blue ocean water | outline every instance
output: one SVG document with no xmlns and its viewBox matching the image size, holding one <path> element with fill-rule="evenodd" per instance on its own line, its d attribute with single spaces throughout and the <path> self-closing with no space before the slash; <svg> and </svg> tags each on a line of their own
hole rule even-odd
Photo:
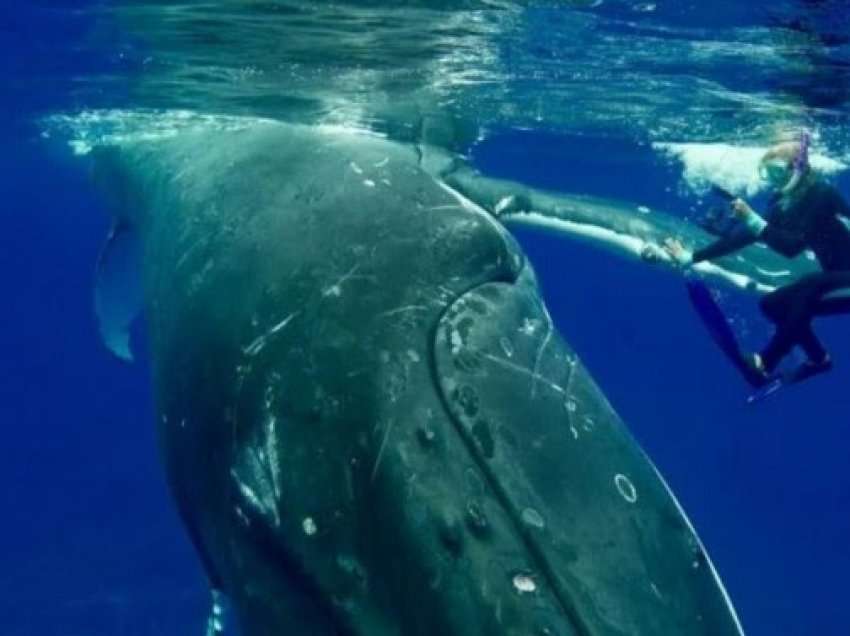
<svg viewBox="0 0 850 636">
<path fill-rule="evenodd" d="M 154 43 L 114 33 L 119 27 L 76 3 L 3 8 L 0 24 L 4 76 L 9 77 L 2 103 L 0 172 L 3 230 L 0 242 L 0 278 L 6 299 L 0 363 L 0 416 L 5 432 L 0 465 L 0 633 L 10 636 L 139 636 L 202 633 L 208 596 L 201 571 L 171 504 L 157 454 L 144 324 L 132 331 L 141 358 L 132 366 L 117 362 L 100 343 L 91 303 L 94 264 L 109 226 L 108 208 L 82 165 L 56 140 L 42 138 L 44 116 L 96 108 L 128 108 L 145 100 L 161 108 L 196 106 L 216 97 L 215 86 L 196 96 L 135 93 L 123 81 L 158 63 Z M 817 327 L 837 360 L 835 372 L 751 407 L 739 378 L 709 342 L 688 305 L 681 279 L 670 272 L 640 267 L 589 246 L 523 228 L 515 233 L 535 266 L 555 322 L 674 489 L 710 552 L 750 635 L 845 635 L 850 614 L 845 597 L 845 573 L 850 567 L 850 471 L 847 466 L 850 352 L 846 318 L 823 320 Z M 769 124 L 765 109 L 742 109 L 739 117 L 713 104 L 691 104 L 681 82 L 658 83 L 655 97 L 670 102 L 632 114 L 651 130 L 655 115 L 661 128 L 627 135 L 614 116 L 593 120 L 564 113 L 591 88 L 584 80 L 566 77 L 571 65 L 554 23 L 595 8 L 547 5 L 529 11 L 512 50 L 500 52 L 522 80 L 538 60 L 543 69 L 555 58 L 560 71 L 543 88 L 514 83 L 502 96 L 519 107 L 540 106 L 529 120 L 492 117 L 485 136 L 467 146 L 474 165 L 487 174 L 550 190 L 594 194 L 687 215 L 698 197 L 683 187 L 682 167 L 652 149 L 651 141 L 685 141 L 690 107 L 700 140 L 732 143 Z M 742 87 L 734 75 L 748 60 L 713 64 L 669 57 L 659 78 L 687 77 L 684 87 L 708 80 L 738 91 L 749 89 L 766 103 L 775 92 L 782 103 L 813 112 L 793 120 L 818 125 L 833 158 L 844 157 L 846 32 L 810 9 L 819 3 L 782 3 L 785 34 L 792 38 L 794 19 L 808 19 L 808 32 L 822 33 L 817 55 L 829 57 L 827 83 L 817 59 L 788 67 L 754 58 L 751 79 Z M 707 42 L 712 29 L 756 30 L 764 16 L 757 11 L 729 10 L 707 28 L 695 16 L 708 19 L 688 2 L 670 8 L 611 2 L 608 18 L 631 38 L 645 13 L 652 14 L 641 30 L 679 29 L 675 43 L 689 36 Z M 750 296 L 728 290 L 724 303 L 757 342 L 766 330 Z M 621 55 L 629 72 L 657 63 L 648 49 L 644 60 Z M 622 78 L 613 74 L 594 81 L 593 91 L 614 87 Z M 242 111 L 250 111 L 251 94 L 234 97 Z M 281 106 L 264 101 L 257 115 L 268 116 Z M 850 195 L 850 179 L 838 174 L 838 187 Z M 310 114 L 311 102 L 299 97 L 303 113 Z"/>
</svg>

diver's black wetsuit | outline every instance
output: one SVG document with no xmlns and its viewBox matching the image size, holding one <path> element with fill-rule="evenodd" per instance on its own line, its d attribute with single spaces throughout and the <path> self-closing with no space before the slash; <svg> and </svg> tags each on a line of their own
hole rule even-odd
<svg viewBox="0 0 850 636">
<path fill-rule="evenodd" d="M 777 327 L 775 334 L 761 355 L 766 371 L 772 371 L 784 356 L 796 345 L 801 346 L 812 363 L 819 364 L 827 361 L 827 352 L 812 331 L 811 322 L 814 316 L 850 313 L 850 230 L 840 217 L 850 220 L 850 208 L 835 188 L 824 182 L 814 180 L 798 200 L 783 209 L 777 196 L 770 203 L 767 216 L 768 224 L 758 237 L 747 234 L 722 238 L 693 254 L 693 262 L 714 259 L 728 254 L 757 241 L 763 242 L 776 251 L 788 257 L 794 257 L 808 249 L 814 253 L 823 271 L 807 275 L 793 283 L 767 294 L 760 302 L 761 310 Z"/>
</svg>

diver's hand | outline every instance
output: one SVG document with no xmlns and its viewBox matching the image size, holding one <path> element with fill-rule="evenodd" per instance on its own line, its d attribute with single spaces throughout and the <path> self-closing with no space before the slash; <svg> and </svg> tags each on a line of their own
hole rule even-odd
<svg viewBox="0 0 850 636">
<path fill-rule="evenodd" d="M 691 251 L 684 247 L 684 245 L 678 239 L 672 238 L 666 238 L 663 246 L 665 250 L 674 262 L 681 267 L 687 267 L 691 265 L 693 256 Z"/>
<path fill-rule="evenodd" d="M 731 205 L 735 215 L 747 228 L 752 235 L 756 237 L 760 236 L 768 223 L 744 201 L 739 198 L 733 201 Z"/>
<path fill-rule="evenodd" d="M 731 207 L 736 217 L 742 220 L 745 220 L 756 213 L 747 202 L 740 198 L 737 198 L 731 202 Z"/>
</svg>

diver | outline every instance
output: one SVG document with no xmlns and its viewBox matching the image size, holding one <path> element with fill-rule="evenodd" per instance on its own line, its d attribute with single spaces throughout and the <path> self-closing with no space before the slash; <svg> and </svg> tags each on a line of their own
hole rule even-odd
<svg viewBox="0 0 850 636">
<path fill-rule="evenodd" d="M 676 239 L 666 239 L 664 248 L 680 266 L 686 268 L 698 262 L 719 258 L 756 242 L 761 242 L 790 259 L 810 249 L 818 261 L 821 271 L 807 275 L 764 296 L 760 302 L 760 310 L 776 326 L 774 335 L 761 352 L 744 355 L 744 362 L 751 372 L 753 384 L 763 385 L 771 378 L 781 360 L 798 345 L 806 355 L 806 361 L 793 373 L 795 382 L 832 368 L 831 357 L 813 331 L 811 323 L 815 316 L 850 314 L 850 224 L 850 208 L 837 190 L 818 175 L 809 162 L 809 136 L 804 132 L 800 141 L 781 143 L 770 148 L 760 161 L 759 173 L 772 190 L 765 219 L 740 198 L 731 201 L 732 210 L 742 226 L 740 232 L 717 240 L 702 249 L 692 252 Z"/>
</svg>

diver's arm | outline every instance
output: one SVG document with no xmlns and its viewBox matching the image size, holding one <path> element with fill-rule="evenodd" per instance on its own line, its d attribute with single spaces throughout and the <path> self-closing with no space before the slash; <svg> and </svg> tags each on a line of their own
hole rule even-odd
<svg viewBox="0 0 850 636">
<path fill-rule="evenodd" d="M 758 236 L 754 235 L 750 232 L 741 232 L 730 236 L 721 238 L 701 249 L 694 251 L 690 260 L 692 264 L 703 261 L 716 259 L 727 255 L 753 244 L 758 240 Z"/>
<path fill-rule="evenodd" d="M 837 189 L 833 189 L 834 196 L 833 205 L 835 214 L 847 220 L 850 220 L 850 206 L 845 199 Z"/>
<path fill-rule="evenodd" d="M 786 230 L 771 223 L 768 223 L 758 238 L 775 251 L 784 256 L 790 258 L 794 258 L 803 252 L 807 246 L 805 241 L 801 239 L 798 232 L 793 232 Z"/>
<path fill-rule="evenodd" d="M 745 202 L 739 198 L 732 202 L 732 207 L 743 226 L 742 231 L 723 237 L 703 248 L 695 251 L 689 255 L 689 259 L 683 264 L 690 265 L 723 257 L 746 247 L 758 241 L 769 224 Z"/>
<path fill-rule="evenodd" d="M 736 214 L 742 222 L 753 242 L 759 240 L 781 255 L 792 258 L 800 254 L 806 247 L 806 242 L 801 237 L 798 231 L 791 231 L 773 222 L 768 222 L 743 201 L 739 200 L 732 204 Z"/>
<path fill-rule="evenodd" d="M 716 240 L 705 247 L 692 252 L 683 246 L 681 242 L 676 239 L 667 239 L 664 244 L 664 248 L 675 263 L 682 268 L 688 268 L 698 263 L 722 257 L 732 253 L 750 245 L 756 241 L 756 237 L 748 233 L 738 233 Z"/>
<path fill-rule="evenodd" d="M 780 254 L 789 258 L 799 255 L 806 247 L 805 241 L 800 237 L 798 232 L 790 231 L 766 220 L 757 213 L 745 202 L 739 199 L 731 204 L 736 215 L 744 225 L 746 231 L 727 243 L 720 241 L 694 254 L 694 262 L 716 258 L 756 242 L 761 241 Z"/>
</svg>

